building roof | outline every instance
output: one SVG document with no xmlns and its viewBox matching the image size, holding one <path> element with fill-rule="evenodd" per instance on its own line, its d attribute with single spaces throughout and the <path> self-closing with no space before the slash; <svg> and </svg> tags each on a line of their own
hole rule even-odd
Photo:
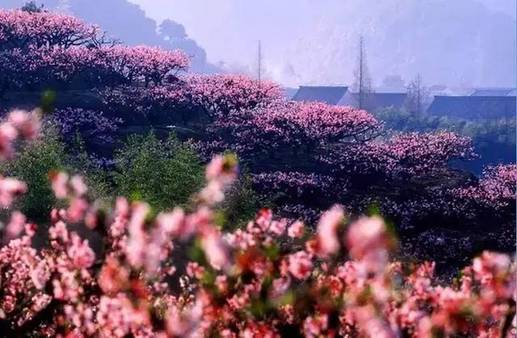
<svg viewBox="0 0 517 338">
<path fill-rule="evenodd" d="M 504 117 L 513 116 L 516 114 L 516 96 L 435 96 L 433 101 L 427 111 L 431 114 L 457 117 L 482 118 Z"/>
<path fill-rule="evenodd" d="M 403 107 L 406 101 L 407 95 L 406 93 L 372 93 L 371 96 L 371 102 L 370 104 L 374 110 L 380 108 L 384 108 L 388 107 L 399 108 Z"/>
<path fill-rule="evenodd" d="M 515 88 L 478 88 L 480 89 L 475 89 L 471 96 L 515 96 L 516 91 Z"/>
<path fill-rule="evenodd" d="M 366 109 L 374 111 L 380 108 L 386 108 L 390 107 L 395 108 L 402 108 L 406 101 L 407 93 L 391 93 L 383 92 L 381 93 L 377 92 L 373 92 L 366 97 Z M 357 107 L 358 101 L 358 93 L 350 93 L 354 100 L 353 105 Z"/>
<path fill-rule="evenodd" d="M 343 97 L 346 93 L 349 87 L 343 86 L 301 86 L 293 97 L 293 101 L 316 101 L 334 105 L 338 104 Z"/>
<path fill-rule="evenodd" d="M 298 90 L 297 88 L 285 87 L 283 89 L 282 87 L 284 95 L 287 99 L 291 100 L 297 92 Z"/>
</svg>

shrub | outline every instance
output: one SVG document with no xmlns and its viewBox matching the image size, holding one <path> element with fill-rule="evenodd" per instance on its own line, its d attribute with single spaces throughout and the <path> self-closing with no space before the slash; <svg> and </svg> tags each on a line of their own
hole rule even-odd
<svg viewBox="0 0 517 338">
<path fill-rule="evenodd" d="M 76 137 L 70 142 L 66 144 L 67 156 L 67 164 L 74 174 L 78 174 L 82 176 L 89 188 L 88 191 L 89 196 L 97 200 L 109 201 L 111 204 L 114 190 L 110 173 L 108 169 L 109 165 L 109 161 L 104 158 L 100 158 L 96 155 L 88 152 L 84 142 L 80 134 L 76 134 Z"/>
<path fill-rule="evenodd" d="M 244 228 L 249 220 L 254 218 L 256 212 L 260 207 L 265 205 L 265 199 L 258 196 L 252 186 L 252 178 L 248 175 L 242 175 L 239 179 L 228 191 L 227 196 L 219 208 L 222 215 L 221 224 L 225 230 L 235 230 L 240 228 Z"/>
<path fill-rule="evenodd" d="M 40 221 L 46 220 L 50 211 L 55 204 L 55 200 L 52 193 L 49 175 L 54 172 L 66 169 L 66 160 L 67 156 L 63 145 L 59 140 L 58 136 L 50 129 L 39 139 L 26 145 L 21 148 L 17 157 L 13 160 L 2 165 L 2 174 L 14 177 L 23 181 L 27 184 L 28 192 L 19 201 L 20 210 L 31 219 Z"/>
<path fill-rule="evenodd" d="M 118 194 L 131 197 L 131 199 L 148 201 L 151 205 L 159 210 L 167 210 L 176 205 L 182 205 L 186 203 L 191 195 L 203 184 L 203 172 L 201 163 L 194 151 L 187 146 L 183 145 L 172 136 L 163 141 L 158 139 L 153 133 L 145 136 L 130 136 L 123 148 L 115 154 L 115 169 L 114 180 Z"/>
</svg>

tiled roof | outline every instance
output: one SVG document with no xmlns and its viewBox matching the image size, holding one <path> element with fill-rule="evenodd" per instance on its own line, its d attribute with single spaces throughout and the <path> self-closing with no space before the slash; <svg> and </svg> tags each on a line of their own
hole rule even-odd
<svg viewBox="0 0 517 338">
<path fill-rule="evenodd" d="M 484 118 L 516 116 L 516 96 L 436 96 L 428 109 L 428 112 L 435 115 L 442 115 L 460 117 Z"/>
<path fill-rule="evenodd" d="M 293 98 L 294 101 L 314 101 L 323 102 L 329 104 L 338 104 L 349 88 L 345 86 L 300 86 Z"/>
</svg>

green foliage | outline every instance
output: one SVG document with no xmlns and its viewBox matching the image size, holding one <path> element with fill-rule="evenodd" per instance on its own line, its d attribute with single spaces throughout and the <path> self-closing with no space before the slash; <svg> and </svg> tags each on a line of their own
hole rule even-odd
<svg viewBox="0 0 517 338">
<path fill-rule="evenodd" d="M 196 153 L 190 148 L 182 144 L 173 135 L 164 141 L 157 139 L 155 135 L 152 133 L 145 136 L 135 135 L 130 136 L 125 144 L 115 155 L 115 171 L 113 177 L 118 195 L 126 196 L 133 200 L 144 200 L 157 210 L 167 210 L 177 205 L 185 205 L 188 201 L 190 196 L 204 184 L 203 167 Z"/>
<path fill-rule="evenodd" d="M 444 127 L 449 125 L 447 118 L 422 114 L 415 114 L 403 109 L 399 110 L 391 108 L 383 109 L 376 112 L 375 115 L 378 119 L 384 122 L 387 129 L 406 132 L 417 131 L 433 131 L 439 129 L 448 129 Z"/>
<path fill-rule="evenodd" d="M 30 219 L 36 221 L 47 220 L 50 211 L 56 202 L 52 191 L 49 177 L 49 173 L 53 171 L 66 169 L 66 155 L 64 147 L 57 136 L 53 131 L 47 130 L 41 138 L 22 147 L 14 160 L 2 164 L 1 171 L 3 175 L 15 177 L 25 182 L 28 187 L 28 192 L 19 199 L 17 207 Z"/>
<path fill-rule="evenodd" d="M 234 230 L 245 226 L 249 220 L 254 219 L 256 212 L 265 203 L 256 194 L 252 187 L 252 183 L 251 178 L 247 175 L 242 175 L 240 178 L 227 193 L 225 200 L 220 208 L 223 217 L 222 226 L 224 230 Z"/>
<path fill-rule="evenodd" d="M 53 111 L 57 95 L 55 91 L 49 89 L 42 92 L 40 104 L 41 108 L 44 113 L 49 113 Z"/>
<path fill-rule="evenodd" d="M 82 176 L 88 188 L 88 195 L 94 199 L 97 200 L 109 202 L 113 197 L 113 188 L 110 179 L 109 172 L 99 165 L 95 158 L 88 154 L 85 144 L 80 135 L 81 134 L 77 134 L 74 140 L 66 148 L 66 150 L 69 155 L 67 162 L 68 166 L 74 169 L 70 169 L 74 174 L 78 174 Z"/>
<path fill-rule="evenodd" d="M 471 137 L 475 142 L 480 141 L 495 143 L 515 144 L 515 131 L 516 123 L 515 119 L 497 119 L 481 120 L 452 118 L 421 114 L 413 114 L 405 110 L 385 109 L 377 112 L 376 117 L 385 123 L 386 128 L 398 131 L 407 132 L 417 131 L 422 132 L 426 132 L 438 130 L 446 130 L 455 132 L 462 135 Z"/>
</svg>

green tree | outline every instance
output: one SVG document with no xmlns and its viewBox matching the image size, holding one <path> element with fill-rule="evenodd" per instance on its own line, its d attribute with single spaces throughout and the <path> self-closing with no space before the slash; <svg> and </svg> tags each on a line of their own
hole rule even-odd
<svg viewBox="0 0 517 338">
<path fill-rule="evenodd" d="M 187 203 L 191 195 L 197 191 L 204 184 L 203 167 L 196 153 L 189 147 L 181 143 L 172 135 L 166 140 L 159 140 L 151 133 L 145 136 L 137 135 L 130 136 L 125 144 L 115 155 L 115 165 L 114 180 L 116 188 L 118 194 L 134 200 L 145 200 L 158 210 L 167 210 L 177 205 L 183 205 Z"/>
<path fill-rule="evenodd" d="M 254 219 L 257 211 L 262 207 L 267 205 L 266 201 L 258 197 L 254 190 L 252 188 L 252 178 L 248 175 L 242 175 L 236 183 L 231 188 L 227 193 L 224 201 L 220 207 L 220 210 L 223 217 L 222 221 L 222 225 L 225 230 L 233 230 L 244 227 L 250 220 Z"/>
<path fill-rule="evenodd" d="M 66 170 L 66 160 L 67 156 L 64 147 L 56 133 L 50 130 L 46 130 L 41 138 L 25 145 L 20 149 L 14 160 L 2 164 L 1 171 L 3 175 L 8 176 L 15 177 L 25 182 L 28 188 L 28 192 L 19 199 L 17 207 L 30 219 L 36 221 L 43 221 L 48 220 L 49 213 L 56 202 L 51 187 L 49 175 L 52 171 L 62 170 Z"/>
<path fill-rule="evenodd" d="M 95 200 L 99 200 L 109 202 L 113 200 L 114 195 L 113 186 L 110 181 L 110 174 L 100 163 L 99 158 L 92 154 L 88 153 L 84 141 L 79 133 L 78 133 L 70 143 L 66 144 L 67 162 L 71 172 L 82 176 L 88 188 L 88 194 Z"/>
</svg>

